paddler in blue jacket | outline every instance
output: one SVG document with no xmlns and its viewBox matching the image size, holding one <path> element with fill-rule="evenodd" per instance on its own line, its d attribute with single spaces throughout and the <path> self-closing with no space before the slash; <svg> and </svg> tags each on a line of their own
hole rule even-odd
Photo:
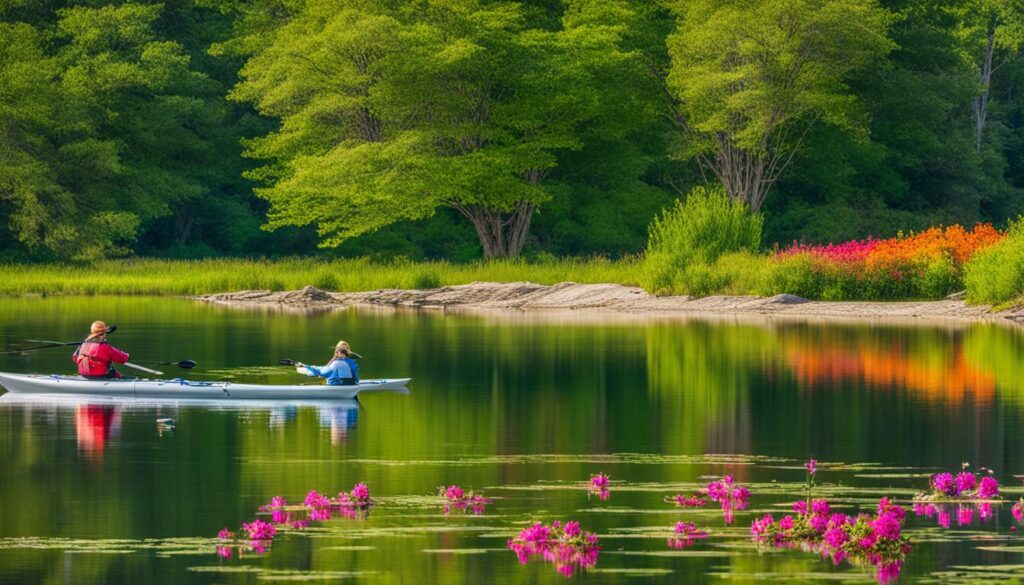
<svg viewBox="0 0 1024 585">
<path fill-rule="evenodd" d="M 296 371 L 306 375 L 326 378 L 326 385 L 354 385 L 359 383 L 358 366 L 351 356 L 351 350 L 349 344 L 345 341 L 339 341 L 335 348 L 334 357 L 329 363 L 321 367 L 310 366 L 296 361 Z"/>
</svg>

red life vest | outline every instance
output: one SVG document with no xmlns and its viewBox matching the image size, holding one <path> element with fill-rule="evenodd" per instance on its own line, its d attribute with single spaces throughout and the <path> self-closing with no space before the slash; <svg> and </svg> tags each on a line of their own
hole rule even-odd
<svg viewBox="0 0 1024 585">
<path fill-rule="evenodd" d="M 111 346 L 105 341 L 87 341 L 82 343 L 74 358 L 78 366 L 78 373 L 83 376 L 104 376 L 109 374 L 111 370 L 111 362 L 124 363 L 128 358 L 127 354 Z"/>
</svg>

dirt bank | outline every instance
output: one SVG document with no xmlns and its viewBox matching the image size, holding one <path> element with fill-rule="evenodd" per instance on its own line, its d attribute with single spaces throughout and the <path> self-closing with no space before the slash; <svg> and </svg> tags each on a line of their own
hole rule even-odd
<svg viewBox="0 0 1024 585">
<path fill-rule="evenodd" d="M 588 284 L 564 283 L 548 286 L 526 282 L 506 283 L 476 282 L 472 284 L 420 290 L 402 290 L 388 289 L 356 293 L 334 293 L 308 286 L 298 291 L 277 292 L 265 291 L 243 291 L 200 296 L 199 300 L 228 306 L 301 310 L 328 310 L 355 306 L 453 310 L 556 311 L 566 311 L 643 316 L 728 315 L 754 315 L 788 317 L 809 317 L 866 320 L 897 320 L 979 321 L 983 320 L 1024 322 L 1024 310 L 1019 309 L 994 313 L 986 306 L 968 306 L 961 300 L 910 302 L 833 302 L 811 301 L 790 295 L 779 295 L 772 297 L 716 296 L 697 298 L 686 296 L 654 297 L 639 288 L 610 284 Z"/>
</svg>

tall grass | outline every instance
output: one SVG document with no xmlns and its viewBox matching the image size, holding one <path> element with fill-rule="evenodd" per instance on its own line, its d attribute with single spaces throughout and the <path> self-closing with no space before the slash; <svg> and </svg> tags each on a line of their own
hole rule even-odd
<svg viewBox="0 0 1024 585">
<path fill-rule="evenodd" d="M 965 269 L 965 282 L 968 302 L 974 304 L 984 304 L 1001 305 L 1013 302 L 1019 304 L 1024 300 L 1024 216 L 1011 223 L 1006 236 L 1002 241 L 975 254 L 967 263 Z"/>
<path fill-rule="evenodd" d="M 382 263 L 364 259 L 327 260 L 314 258 L 294 258 L 273 261 L 233 259 L 181 260 L 144 259 L 111 260 L 85 265 L 0 265 L 0 294 L 13 295 L 25 294 L 84 295 L 115 294 L 148 295 L 192 295 L 249 289 L 292 290 L 310 285 L 333 291 L 360 291 L 384 288 L 416 289 L 470 283 L 476 281 L 505 282 L 527 281 L 543 284 L 553 284 L 561 282 L 638 284 L 636 259 L 614 261 L 602 258 L 578 259 L 510 260 L 455 264 L 443 261 L 429 262 L 398 261 Z"/>
<path fill-rule="evenodd" d="M 642 280 L 643 287 L 657 294 L 680 293 L 700 295 L 717 292 L 726 284 L 715 280 L 714 265 L 722 255 L 738 252 L 755 252 L 760 245 L 763 222 L 762 216 L 752 213 L 747 205 L 731 201 L 721 187 L 698 186 L 691 191 L 684 202 L 678 200 L 651 224 Z"/>
</svg>

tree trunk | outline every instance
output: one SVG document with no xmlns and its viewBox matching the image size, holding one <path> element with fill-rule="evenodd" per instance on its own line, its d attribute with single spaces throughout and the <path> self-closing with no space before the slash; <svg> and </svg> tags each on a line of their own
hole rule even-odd
<svg viewBox="0 0 1024 585">
<path fill-rule="evenodd" d="M 454 204 L 453 207 L 469 219 L 475 228 L 486 258 L 516 257 L 520 254 L 526 238 L 535 208 L 533 204 L 521 199 L 510 213 L 475 205 Z"/>
<path fill-rule="evenodd" d="M 981 87 L 981 92 L 974 100 L 972 106 L 975 122 L 975 142 L 976 152 L 980 152 L 981 148 L 983 132 L 986 121 L 993 67 L 994 43 L 997 22 L 994 16 L 990 21 L 986 46 L 979 74 L 979 80 Z"/>
<path fill-rule="evenodd" d="M 717 145 L 713 160 L 702 159 L 703 165 L 708 166 L 722 184 L 731 200 L 746 202 L 754 212 L 758 212 L 777 174 L 768 171 L 775 167 L 768 158 L 735 146 L 726 136 L 720 135 L 717 139 Z"/>
</svg>

